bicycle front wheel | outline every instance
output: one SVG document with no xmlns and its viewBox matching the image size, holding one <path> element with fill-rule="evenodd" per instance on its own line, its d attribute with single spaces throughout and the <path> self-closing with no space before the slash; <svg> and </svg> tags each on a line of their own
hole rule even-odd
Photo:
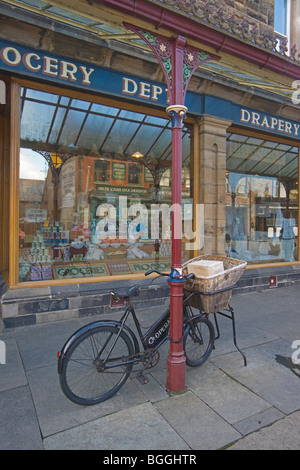
<svg viewBox="0 0 300 470">
<path fill-rule="evenodd" d="M 66 353 L 62 363 L 62 368 L 60 376 L 60 383 L 62 390 L 69 400 L 81 405 L 93 405 L 105 401 L 117 392 L 124 384 L 128 378 L 134 364 L 129 362 L 128 356 L 134 355 L 134 348 L 130 337 L 123 331 L 120 332 L 119 328 L 111 325 L 102 325 L 91 329 L 77 338 Z"/>
<path fill-rule="evenodd" d="M 211 353 L 214 346 L 215 334 L 213 325 L 211 321 L 204 317 L 196 317 L 190 320 L 189 323 L 188 331 L 184 338 L 183 343 L 183 347 L 186 358 L 186 364 L 192 367 L 200 366 L 202 364 L 206 361 Z"/>
</svg>

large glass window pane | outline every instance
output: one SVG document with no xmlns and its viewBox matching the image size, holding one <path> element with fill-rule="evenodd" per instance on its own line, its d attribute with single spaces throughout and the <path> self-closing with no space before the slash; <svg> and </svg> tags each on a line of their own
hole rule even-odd
<svg viewBox="0 0 300 470">
<path fill-rule="evenodd" d="M 31 141 L 38 137 L 40 142 L 44 142 L 47 138 L 52 119 L 55 111 L 55 107 L 48 104 L 41 103 L 35 102 L 28 102 L 27 100 L 22 112 L 21 127 L 21 139 Z M 36 123 L 34 128 L 32 124 L 33 120 Z"/>
<path fill-rule="evenodd" d="M 172 202 L 171 181 L 171 131 L 170 120 L 140 113 L 43 92 L 23 88 L 21 94 L 21 118 L 19 254 L 19 281 L 55 280 L 122 275 L 142 273 L 150 269 L 169 270 L 171 265 L 171 206 Z M 183 214 L 183 260 L 191 258 L 193 242 L 192 221 L 193 208 L 192 185 L 190 176 L 191 154 L 190 148 L 191 130 L 183 128 L 183 161 L 182 178 Z"/>
<path fill-rule="evenodd" d="M 226 251 L 228 256 L 246 260 L 249 264 L 298 261 L 298 148 L 266 140 L 252 138 L 235 134 L 227 134 L 227 169 L 226 174 L 227 184 L 226 207 Z"/>
<path fill-rule="evenodd" d="M 93 114 L 89 114 L 86 119 L 84 125 L 83 129 L 78 140 L 77 144 L 79 148 L 88 148 L 92 141 L 94 149 L 99 149 L 104 141 L 108 132 L 114 121 L 114 120 L 106 116 L 105 119 L 101 115 Z"/>
</svg>

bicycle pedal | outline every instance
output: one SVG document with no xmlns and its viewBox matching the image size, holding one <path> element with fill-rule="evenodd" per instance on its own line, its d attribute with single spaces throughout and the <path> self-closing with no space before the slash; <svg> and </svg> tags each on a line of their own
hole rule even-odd
<svg viewBox="0 0 300 470">
<path fill-rule="evenodd" d="M 147 384 L 149 381 L 148 377 L 141 373 L 139 373 L 136 377 L 139 382 L 143 385 Z"/>
</svg>

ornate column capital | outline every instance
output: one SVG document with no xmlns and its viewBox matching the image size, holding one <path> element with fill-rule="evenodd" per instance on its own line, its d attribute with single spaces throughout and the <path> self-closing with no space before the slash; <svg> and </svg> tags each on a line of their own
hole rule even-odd
<svg viewBox="0 0 300 470">
<path fill-rule="evenodd" d="M 168 107 L 167 106 L 166 111 L 171 119 L 172 124 L 172 128 L 176 127 L 180 127 L 182 126 L 182 122 L 186 117 L 187 107 L 183 105 L 172 105 Z"/>
</svg>

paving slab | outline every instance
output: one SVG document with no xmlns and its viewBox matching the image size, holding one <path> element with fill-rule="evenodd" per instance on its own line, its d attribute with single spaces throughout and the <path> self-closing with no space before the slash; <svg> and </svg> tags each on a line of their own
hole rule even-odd
<svg viewBox="0 0 300 470">
<path fill-rule="evenodd" d="M 284 288 L 279 288 L 267 289 L 260 291 L 246 293 L 234 294 L 231 299 L 230 303 L 241 318 L 255 316 L 260 319 L 267 311 L 282 313 L 292 309 L 297 309 L 298 305 L 299 289 L 299 285 L 297 286 L 291 286 Z"/>
<path fill-rule="evenodd" d="M 195 395 L 191 392 L 187 392 L 181 395 L 175 395 L 168 399 L 160 401 L 156 405 L 158 410 L 164 417 L 172 427 L 193 450 L 214 450 L 219 449 L 240 438 L 241 434 L 236 430 L 213 410 Z"/>
<path fill-rule="evenodd" d="M 285 289 L 270 290 L 266 292 L 251 294 L 244 294 L 233 296 L 231 303 L 236 313 L 236 320 L 242 323 L 249 328 L 255 327 L 259 330 L 271 335 L 291 341 L 300 338 L 299 303 L 299 288 L 294 291 L 294 295 L 284 295 Z"/>
<path fill-rule="evenodd" d="M 44 444 L 46 450 L 113 450 L 188 450 L 189 446 L 185 442 L 168 423 L 151 403 L 144 403 L 95 420 L 67 431 L 56 434 L 45 439 Z"/>
<path fill-rule="evenodd" d="M 275 408 L 271 407 L 259 413 L 249 417 L 234 424 L 234 428 L 238 430 L 241 434 L 246 435 L 258 430 L 263 427 L 265 427 L 276 422 L 276 421 L 285 417 L 285 415 Z"/>
<path fill-rule="evenodd" d="M 214 367 L 209 375 L 206 374 L 205 379 L 200 382 L 197 386 L 193 387 L 193 392 L 203 401 L 227 421 L 232 424 L 245 419 L 271 407 L 271 404 L 247 388 L 243 386 L 237 381 L 223 372 L 219 368 Z"/>
<path fill-rule="evenodd" d="M 25 370 L 29 370 L 57 363 L 57 353 L 62 347 L 70 335 L 75 331 L 82 326 L 79 320 L 75 319 L 58 322 L 35 325 L 31 327 L 20 327 L 15 330 L 15 334 L 24 365 Z"/>
<path fill-rule="evenodd" d="M 23 366 L 22 360 L 15 337 L 12 331 L 1 335 L 0 336 L 0 340 L 4 342 L 6 353 L 5 364 L 0 364 L 0 391 L 8 390 L 13 388 L 22 386 L 27 385 L 27 380 L 25 372 Z"/>
<path fill-rule="evenodd" d="M 228 450 L 300 450 L 300 412 L 298 411 L 276 422 L 270 426 L 262 429 L 247 436 L 228 448 Z"/>
<path fill-rule="evenodd" d="M 66 430 L 71 427 L 77 426 L 102 416 L 120 411 L 140 403 L 146 402 L 147 398 L 130 378 L 117 394 L 110 399 L 97 405 L 91 406 L 80 406 L 68 400 L 63 393 L 60 388 L 56 365 L 49 366 L 28 371 L 27 374 L 30 387 L 32 391 L 32 395 L 41 430 L 43 437 Z"/>
<path fill-rule="evenodd" d="M 34 407 L 29 387 L 27 386 L 4 391 L 0 393 L 0 450 L 42 450 L 44 448 Z"/>
<path fill-rule="evenodd" d="M 282 412 L 288 414 L 300 409 L 300 377 L 293 372 L 293 370 L 286 367 L 277 361 L 276 358 L 281 357 L 289 358 L 290 353 L 290 344 L 283 340 L 276 340 L 256 347 L 250 348 L 246 351 L 248 360 L 248 367 L 243 367 L 238 353 L 233 353 L 226 355 L 217 357 L 212 359 L 215 365 L 246 387 L 268 402 Z"/>
<path fill-rule="evenodd" d="M 259 328 L 256 322 L 248 323 L 248 321 L 240 320 L 236 316 L 236 341 L 239 348 L 243 351 L 248 348 L 254 346 L 277 339 L 278 339 L 278 335 L 274 334 L 266 328 Z M 212 352 L 211 357 L 212 357 L 231 352 L 238 351 L 233 340 L 233 334 L 232 321 L 229 319 L 217 314 L 217 319 L 220 331 L 220 337 L 215 340 L 215 348 Z M 215 324 L 213 316 L 209 316 L 210 320 Z"/>
<path fill-rule="evenodd" d="M 166 389 L 165 385 L 158 382 L 153 375 L 147 372 L 145 375 L 149 381 L 145 384 L 141 384 L 138 380 L 134 378 L 132 379 L 135 385 L 151 403 L 155 403 L 163 399 L 168 398 L 168 393 Z"/>
</svg>

